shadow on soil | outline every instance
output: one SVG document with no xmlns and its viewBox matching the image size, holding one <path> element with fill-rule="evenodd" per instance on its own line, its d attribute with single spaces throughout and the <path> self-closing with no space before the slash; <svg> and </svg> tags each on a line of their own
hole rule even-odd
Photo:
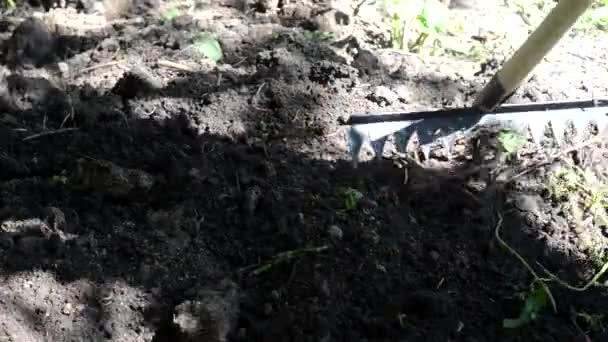
<svg viewBox="0 0 608 342">
<path fill-rule="evenodd" d="M 606 299 L 594 291 L 572 294 L 552 286 L 560 310 L 558 315 L 545 315 L 522 329 L 506 330 L 501 325 L 504 318 L 517 316 L 523 304 L 516 294 L 526 290 L 532 278 L 523 266 L 498 246 L 495 238 L 496 212 L 507 212 L 513 199 L 532 197 L 526 189 L 472 186 L 470 168 L 439 171 L 411 169 L 404 185 L 405 172 L 388 161 L 368 163 L 353 171 L 348 160 L 324 161 L 289 146 L 294 133 L 280 133 L 286 144 L 267 144 L 251 119 L 255 104 L 244 103 L 234 117 L 247 117 L 244 131 L 229 137 L 203 132 L 195 108 L 162 107 L 163 115 L 141 118 L 141 93 L 107 92 L 91 89 L 69 90 L 70 95 L 27 77 L 17 76 L 24 92 L 11 93 L 0 128 L 0 201 L 2 276 L 2 317 L 9 317 L 3 328 L 14 336 L 40 338 L 42 330 L 55 341 L 117 339 L 140 341 L 174 341 L 179 334 L 172 324 L 176 312 L 197 316 L 196 305 L 175 307 L 188 299 L 200 304 L 208 316 L 198 313 L 207 331 L 195 338 L 219 341 L 227 329 L 231 341 L 446 341 L 586 341 L 571 322 L 570 309 L 600 312 Z M 502 236 L 532 264 L 537 260 L 573 282 L 583 268 L 565 252 L 543 241 L 542 229 L 528 226 L 530 212 L 512 212 L 505 216 Z M 166 97 L 205 93 L 199 106 L 224 106 L 216 92 L 230 91 L 242 83 L 263 82 L 260 75 L 238 78 L 215 87 L 196 88 L 207 75 L 192 75 L 150 96 Z M 280 101 L 295 100 L 312 112 L 320 105 L 309 92 L 284 94 Z M 79 128 L 32 138 L 41 128 L 62 126 Z M 350 188 L 361 196 L 353 207 L 346 205 Z M 281 64 L 281 70 L 291 69 L 297 78 L 297 65 Z M 290 120 L 279 121 L 277 132 L 289 127 Z M 122 89 L 129 92 L 143 83 L 126 84 Z M 532 214 L 546 215 L 550 208 L 540 208 Z M 75 115 L 66 120 L 66 108 L 73 108 Z M 309 132 L 309 125 L 295 128 Z M 25 93 L 37 98 L 23 100 Z"/>
<path fill-rule="evenodd" d="M 248 145 L 210 134 L 197 135 L 189 116 L 183 113 L 173 120 L 130 120 L 128 129 L 120 119 L 99 122 L 75 131 L 23 141 L 24 134 L 4 125 L 2 144 L 2 236 L 3 272 L 6 279 L 23 272 L 47 271 L 53 276 L 41 282 L 69 283 L 87 280 L 72 292 L 89 309 L 73 320 L 82 324 L 81 330 L 56 332 L 57 341 L 83 336 L 108 337 L 129 333 L 131 324 L 141 324 L 140 332 L 161 330 L 167 341 L 175 334 L 168 329 L 174 306 L 186 300 L 199 298 L 201 289 L 216 288 L 222 279 L 232 279 L 238 284 L 240 313 L 232 326 L 235 340 L 315 340 L 329 336 L 336 340 L 440 339 L 466 337 L 481 340 L 499 337 L 503 340 L 560 340 L 581 337 L 569 323 L 568 307 L 591 309 L 602 305 L 596 294 L 568 294 L 555 290 L 562 315 L 545 317 L 524 330 L 504 331 L 500 325 L 503 318 L 517 315 L 521 304 L 514 294 L 525 289 L 531 278 L 512 256 L 499 250 L 494 237 L 493 207 L 500 208 L 501 199 L 512 194 L 481 191 L 473 194 L 456 171 L 444 172 L 411 171 L 408 184 L 403 186 L 403 172 L 388 162 L 366 164 L 354 172 L 346 161 L 326 162 L 286 148 Z M 576 270 L 576 263 L 539 240 L 537 230 L 526 225 L 523 214 L 506 216 L 503 236 L 529 260 L 542 260 L 549 269 Z M 34 330 L 45 327 L 44 310 L 37 310 L 36 296 L 11 300 Z M 274 263 L 263 274 L 264 263 L 283 252 L 322 247 L 327 248 Z M 354 188 L 363 195 L 358 207 L 347 211 L 344 190 Z M 256 264 L 259 272 L 236 272 Z M 117 303 L 106 297 L 118 297 L 128 308 Z"/>
</svg>

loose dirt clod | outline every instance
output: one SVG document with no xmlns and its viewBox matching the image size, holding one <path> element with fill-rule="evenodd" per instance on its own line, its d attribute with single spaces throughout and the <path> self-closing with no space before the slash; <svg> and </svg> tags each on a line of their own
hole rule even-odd
<svg viewBox="0 0 608 342">
<path fill-rule="evenodd" d="M 219 290 L 215 289 L 202 289 L 198 294 L 196 299 L 186 301 L 175 307 L 173 322 L 177 329 L 177 341 L 184 342 L 196 342 L 200 341 L 219 342 L 223 342 L 228 341 L 228 334 L 232 330 L 235 320 L 238 316 L 238 293 L 236 284 L 229 280 L 223 280 L 219 285 Z"/>
<path fill-rule="evenodd" d="M 3 55 L 6 63 L 14 67 L 18 66 L 23 67 L 40 67 L 53 61 L 55 57 L 56 40 L 45 23 L 38 18 L 30 17 L 23 21 L 13 32 L 10 38 L 5 44 L 3 48 Z"/>
<path fill-rule="evenodd" d="M 143 194 L 149 191 L 155 185 L 156 181 L 153 176 L 141 170 L 123 168 L 107 161 L 100 160 L 80 159 L 77 167 L 74 171 L 70 178 L 76 188 L 95 191 L 116 198 L 125 198 L 139 193 Z"/>
<path fill-rule="evenodd" d="M 161 0 L 104 0 L 105 17 L 109 21 L 124 18 L 130 18 L 147 14 L 153 14 L 160 8 Z"/>
</svg>

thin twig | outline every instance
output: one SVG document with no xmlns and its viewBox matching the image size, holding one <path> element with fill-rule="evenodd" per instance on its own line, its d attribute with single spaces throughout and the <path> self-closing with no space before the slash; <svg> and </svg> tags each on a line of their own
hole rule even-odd
<svg viewBox="0 0 608 342">
<path fill-rule="evenodd" d="M 543 270 L 546 274 L 550 276 L 550 280 L 554 281 L 566 288 L 572 291 L 583 292 L 589 289 L 590 287 L 598 284 L 598 280 L 608 269 L 608 261 L 603 265 L 599 272 L 596 273 L 589 282 L 587 282 L 584 286 L 580 287 L 573 286 L 562 280 L 555 275 L 538 262 L 537 263 Z"/>
<path fill-rule="evenodd" d="M 259 107 L 257 104 L 258 101 L 257 100 L 262 90 L 266 85 L 266 82 L 265 82 L 260 85 L 252 99 L 252 107 L 257 110 L 269 112 L 270 110 L 263 108 Z"/>
<path fill-rule="evenodd" d="M 266 82 L 263 82 L 258 88 L 254 96 L 254 100 L 257 104 L 257 99 L 259 96 L 262 90 L 266 85 Z"/>
<path fill-rule="evenodd" d="M 140 17 L 135 17 L 137 18 L 123 19 L 118 19 L 112 20 L 107 23 L 109 25 L 128 25 L 139 24 L 144 22 L 144 19 Z"/>
<path fill-rule="evenodd" d="M 232 67 L 236 67 L 245 62 L 245 61 L 249 58 L 245 57 L 243 58 L 234 64 L 233 63 Z"/>
<path fill-rule="evenodd" d="M 194 72 L 194 70 L 188 66 L 174 62 L 166 60 L 160 60 L 156 63 L 160 66 L 161 66 L 174 69 L 185 72 Z"/>
<path fill-rule="evenodd" d="M 78 128 L 63 128 L 55 130 L 47 131 L 31 135 L 22 139 L 23 142 L 28 141 L 47 136 L 65 133 L 78 130 Z"/>
<path fill-rule="evenodd" d="M 109 67 L 121 64 L 125 62 L 125 60 L 118 60 L 120 61 L 115 61 L 99 64 L 85 68 L 81 69 L 79 72 L 79 73 L 83 73 L 91 71 L 102 68 Z"/>
<path fill-rule="evenodd" d="M 121 49 L 119 45 L 117 49 L 114 53 L 110 59 L 115 59 L 121 51 Z"/>
<path fill-rule="evenodd" d="M 298 249 L 279 253 L 269 260 L 258 264 L 246 267 L 239 272 L 245 272 L 253 268 L 251 272 L 252 275 L 258 275 L 265 272 L 269 271 L 273 267 L 279 264 L 307 254 L 316 254 L 324 251 L 330 248 L 327 246 L 321 246 L 317 247 L 314 247 Z"/>
<path fill-rule="evenodd" d="M 70 108 L 70 112 L 65 116 L 60 126 L 60 128 L 63 128 L 68 119 L 70 119 L 74 120 L 75 116 L 75 112 L 74 109 L 71 94 L 70 96 L 69 93 L 67 98 L 69 103 Z"/>
<path fill-rule="evenodd" d="M 182 54 L 188 50 L 192 48 L 193 48 L 194 45 L 190 45 L 186 47 L 177 52 L 173 57 L 174 58 L 175 58 Z"/>
<path fill-rule="evenodd" d="M 502 215 L 498 212 L 498 221 L 496 225 L 495 232 L 495 236 L 498 242 L 519 260 L 532 275 L 535 281 L 539 282 L 547 294 L 552 305 L 554 312 L 557 313 L 557 305 L 555 300 L 550 290 L 543 279 L 539 277 L 535 271 L 523 257 L 503 240 L 500 236 L 500 231 L 503 221 Z"/>
</svg>

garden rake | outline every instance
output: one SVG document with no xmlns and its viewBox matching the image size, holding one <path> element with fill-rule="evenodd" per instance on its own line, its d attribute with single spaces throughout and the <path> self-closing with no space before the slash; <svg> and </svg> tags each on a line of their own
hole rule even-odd
<svg viewBox="0 0 608 342">
<path fill-rule="evenodd" d="M 377 159 L 382 158 L 385 145 L 389 137 L 394 136 L 397 150 L 405 151 L 411 138 L 415 134 L 423 154 L 428 159 L 432 145 L 438 141 L 446 148 L 447 156 L 451 154 L 456 138 L 462 134 L 466 135 L 482 125 L 507 122 L 524 129 L 528 129 L 535 144 L 540 144 L 548 123 L 556 141 L 560 145 L 569 122 L 580 135 L 589 125 L 595 123 L 599 127 L 607 122 L 608 110 L 608 99 L 585 101 L 500 105 L 515 92 L 521 82 L 557 43 L 591 4 L 592 0 L 560 0 L 539 26 L 516 52 L 500 69 L 480 93 L 471 107 L 420 112 L 353 115 L 343 123 L 350 126 L 348 133 L 348 141 L 354 167 L 358 165 L 361 148 L 366 144 L 371 145 Z"/>
</svg>

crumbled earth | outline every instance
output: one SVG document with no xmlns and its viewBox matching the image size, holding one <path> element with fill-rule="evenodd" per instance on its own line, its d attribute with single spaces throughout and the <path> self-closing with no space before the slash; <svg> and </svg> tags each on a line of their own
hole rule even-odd
<svg viewBox="0 0 608 342">
<path fill-rule="evenodd" d="M 425 168 L 382 160 L 351 167 L 345 131 L 338 119 L 351 113 L 455 107 L 468 105 L 496 69 L 525 38 L 529 29 L 515 12 L 500 1 L 453 1 L 452 14 L 466 19 L 465 36 L 485 37 L 488 53 L 479 60 L 449 53 L 425 57 L 390 49 L 390 36 L 379 14 L 367 8 L 355 16 L 351 1 L 339 1 L 332 7 L 313 1 L 214 1 L 184 9 L 171 19 L 163 15 L 172 4 L 158 1 L 115 1 L 46 6 L 49 11 L 23 3 L 0 17 L 0 35 L 3 54 L 0 75 L 0 340 L 16 341 L 606 341 L 604 332 L 572 313 L 603 315 L 608 299 L 600 287 L 578 292 L 550 284 L 558 312 L 547 309 L 534 321 L 517 329 L 503 329 L 502 320 L 518 316 L 532 278 L 528 270 L 496 240 L 495 229 L 500 222 L 500 236 L 543 276 L 537 262 L 572 284 L 583 284 L 595 271 L 575 241 L 581 232 L 546 194 L 543 178 L 555 164 L 541 166 L 504 185 L 487 182 L 487 174 L 465 147 L 451 163 L 435 156 Z M 509 101 L 513 103 L 581 99 L 608 95 L 602 37 L 574 32 L 555 48 Z M 213 33 L 220 41 L 225 57 L 217 64 L 201 57 L 191 45 L 201 32 Z M 522 153 L 517 173 L 541 157 L 538 152 Z M 590 147 L 589 152 L 598 170 L 605 170 L 605 158 Z M 314 29 L 334 33 L 334 41 L 310 34 Z"/>
</svg>

